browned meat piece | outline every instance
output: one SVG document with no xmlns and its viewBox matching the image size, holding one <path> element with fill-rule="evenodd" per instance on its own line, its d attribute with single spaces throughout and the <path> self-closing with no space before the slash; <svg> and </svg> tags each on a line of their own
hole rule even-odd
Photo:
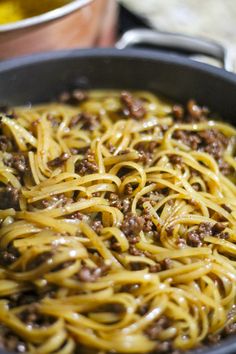
<svg viewBox="0 0 236 354">
<path fill-rule="evenodd" d="M 4 135 L 0 135 L 0 150 L 3 151 L 8 151 L 12 148 L 12 144 L 9 138 L 8 138 Z"/>
<path fill-rule="evenodd" d="M 223 174 L 227 175 L 232 173 L 232 169 L 223 159 L 223 155 L 226 148 L 229 142 L 229 138 L 222 133 L 216 129 L 210 129 L 202 131 L 196 132 L 191 131 L 175 130 L 173 137 L 188 146 L 193 150 L 202 151 L 207 153 L 211 155 L 218 163 L 220 169 Z"/>
<path fill-rule="evenodd" d="M 74 128 L 78 123 L 81 123 L 81 129 L 86 130 L 92 131 L 96 129 L 98 127 L 99 121 L 99 117 L 96 115 L 84 112 L 72 117 L 72 118 L 69 125 L 70 128 Z"/>
<path fill-rule="evenodd" d="M 94 173 L 98 171 L 98 166 L 95 158 L 95 154 L 93 153 L 89 150 L 86 155 L 84 159 L 83 159 L 78 163 L 76 165 L 76 173 L 77 173 L 83 176 L 84 175 Z"/>
<path fill-rule="evenodd" d="M 170 320 L 167 317 L 163 315 L 156 321 L 149 326 L 146 331 L 147 336 L 152 340 L 158 340 L 160 332 L 169 327 L 171 323 L 170 324 Z"/>
<path fill-rule="evenodd" d="M 58 167 L 62 166 L 70 157 L 70 154 L 66 153 L 62 153 L 60 156 L 48 162 L 48 166 L 51 168 Z"/>
<path fill-rule="evenodd" d="M 144 218 L 139 216 L 137 216 L 131 213 L 127 213 L 129 214 L 126 214 L 123 221 L 121 225 L 121 229 L 128 238 L 130 243 L 137 243 L 139 239 L 139 234 L 142 229 L 143 231 L 144 223 Z"/>
<path fill-rule="evenodd" d="M 186 105 L 186 110 L 182 105 L 176 104 L 172 107 L 172 112 L 175 119 L 176 120 L 180 122 L 192 123 L 196 122 L 201 122 L 206 120 L 209 113 L 209 111 L 207 107 L 202 107 L 197 104 L 195 100 L 192 99 L 188 101 Z"/>
<path fill-rule="evenodd" d="M 155 273 L 157 272 L 166 270 L 171 268 L 172 266 L 172 261 L 170 258 L 166 258 L 164 259 L 158 263 L 154 264 L 156 265 L 150 266 L 149 270 L 151 273 Z"/>
<path fill-rule="evenodd" d="M 178 155 L 169 155 L 169 161 L 174 165 L 181 165 L 182 163 L 182 157 Z"/>
<path fill-rule="evenodd" d="M 143 252 L 135 247 L 135 245 L 131 244 L 129 248 L 129 253 L 134 256 L 142 256 L 143 254 Z"/>
<path fill-rule="evenodd" d="M 23 153 L 13 153 L 4 158 L 4 164 L 15 169 L 21 174 L 23 174 L 28 170 L 29 166 L 28 160 L 28 156 Z"/>
<path fill-rule="evenodd" d="M 5 210 L 3 209 L 13 208 L 16 210 L 20 209 L 19 208 L 19 193 L 18 189 L 15 188 L 10 185 L 7 185 L 0 190 L 0 209 Z"/>
<path fill-rule="evenodd" d="M 62 103 L 70 104 L 72 105 L 76 105 L 88 99 L 88 94 L 85 92 L 79 89 L 76 89 L 70 92 L 67 91 L 62 93 L 59 97 L 59 101 Z"/>
<path fill-rule="evenodd" d="M 100 220 L 97 220 L 93 221 L 91 226 L 94 231 L 98 234 L 100 234 L 103 228 L 103 225 L 101 221 Z"/>
<path fill-rule="evenodd" d="M 179 121 L 183 120 L 184 116 L 184 109 L 182 105 L 176 104 L 175 104 L 172 109 L 172 111 L 173 115 L 176 120 L 181 120 Z"/>
<path fill-rule="evenodd" d="M 109 201 L 111 206 L 114 207 L 118 208 L 120 210 L 124 213 L 126 213 L 130 210 L 130 206 L 131 200 L 130 202 L 129 198 L 120 198 L 118 194 L 114 193 L 110 193 L 109 196 Z"/>
<path fill-rule="evenodd" d="M 3 325 L 0 325 L 0 348 L 7 350 L 11 352 L 21 353 L 25 353 L 28 352 L 26 343 L 24 343 L 22 339 L 18 336 L 15 334 L 9 329 Z"/>
<path fill-rule="evenodd" d="M 107 274 L 108 271 L 110 267 L 103 263 L 95 268 L 90 268 L 86 266 L 83 266 L 80 270 L 77 276 L 80 281 L 85 282 L 94 282 L 100 277 L 103 275 Z"/>
<path fill-rule="evenodd" d="M 212 236 L 224 239 L 227 239 L 229 236 L 228 232 L 224 232 L 225 227 L 224 224 L 217 222 L 219 223 L 212 224 L 214 223 L 200 223 L 197 229 L 188 232 L 186 242 L 187 240 L 187 244 L 193 247 L 197 247 L 202 246 L 205 237 L 208 236 Z"/>
<path fill-rule="evenodd" d="M 13 247 L 11 247 L 7 250 L 0 250 L 0 265 L 6 267 L 10 265 L 16 261 L 19 256 L 19 252 Z"/>
<path fill-rule="evenodd" d="M 27 269 L 30 270 L 31 270 L 41 265 L 46 262 L 53 257 L 54 253 L 53 251 L 48 251 L 40 254 L 35 257 L 32 262 L 29 263 Z"/>
<path fill-rule="evenodd" d="M 144 109 L 143 102 L 139 99 L 134 97 L 130 92 L 124 91 L 121 94 L 121 102 L 124 104 L 125 108 L 123 113 L 128 116 L 133 116 L 131 117 L 138 120 L 141 119 L 145 116 L 146 112 L 145 107 Z"/>
</svg>

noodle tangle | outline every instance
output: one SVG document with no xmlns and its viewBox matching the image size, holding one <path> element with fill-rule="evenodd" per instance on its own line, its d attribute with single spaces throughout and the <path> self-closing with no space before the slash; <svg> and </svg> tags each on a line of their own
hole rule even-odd
<svg viewBox="0 0 236 354">
<path fill-rule="evenodd" d="M 16 107 L 1 114 L 0 156 L 0 332 L 5 349 L 21 352 L 67 354 L 88 352 L 103 353 L 169 353 L 186 350 L 209 344 L 212 338 L 222 338 L 231 332 L 235 322 L 236 268 L 236 227 L 235 144 L 236 130 L 230 125 L 217 119 L 204 107 L 199 107 L 192 99 L 185 107 L 165 101 L 150 92 L 140 91 L 135 93 L 97 90 L 85 94 L 77 91 L 75 96 L 65 93 L 59 102 L 29 107 Z"/>
</svg>

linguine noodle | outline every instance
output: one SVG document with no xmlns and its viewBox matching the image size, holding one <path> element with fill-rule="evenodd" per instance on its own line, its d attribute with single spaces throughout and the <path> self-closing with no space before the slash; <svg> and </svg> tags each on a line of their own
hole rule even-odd
<svg viewBox="0 0 236 354">
<path fill-rule="evenodd" d="M 2 114 L 0 144 L 0 220 L 0 330 L 3 347 L 20 352 L 70 354 L 89 350 L 101 353 L 170 353 L 195 348 L 221 338 L 232 332 L 235 319 L 236 271 L 236 227 L 235 144 L 236 130 L 231 126 L 214 118 L 206 108 L 197 106 L 193 100 L 185 108 L 167 102 L 148 92 L 134 92 L 98 91 L 62 95 L 62 101 L 30 107 L 17 107 Z M 15 341 L 12 346 L 12 335 Z"/>
</svg>

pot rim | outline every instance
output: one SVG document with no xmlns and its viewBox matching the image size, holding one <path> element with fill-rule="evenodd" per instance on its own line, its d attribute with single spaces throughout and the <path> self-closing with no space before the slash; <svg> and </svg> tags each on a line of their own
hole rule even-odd
<svg viewBox="0 0 236 354">
<path fill-rule="evenodd" d="M 236 86 L 236 73 L 209 64 L 194 60 L 181 54 L 167 53 L 157 49 L 127 48 L 123 49 L 113 48 L 77 48 L 43 52 L 25 55 L 0 61 L 0 73 L 12 70 L 18 68 L 25 68 L 29 66 L 45 62 L 56 61 L 65 61 L 70 58 L 74 58 L 85 57 L 89 59 L 92 58 L 105 58 L 109 63 L 109 59 L 115 58 L 120 59 L 124 59 L 151 60 L 164 62 L 181 66 L 195 70 L 205 72 L 213 76 L 216 76 L 231 82 Z"/>
<path fill-rule="evenodd" d="M 17 30 L 25 29 L 26 28 L 43 24 L 54 20 L 59 19 L 85 6 L 95 0 L 73 0 L 69 2 L 69 3 L 55 9 L 36 16 L 35 16 L 18 21 L 3 25 L 0 25 L 0 34 L 3 33 L 12 31 Z"/>
</svg>

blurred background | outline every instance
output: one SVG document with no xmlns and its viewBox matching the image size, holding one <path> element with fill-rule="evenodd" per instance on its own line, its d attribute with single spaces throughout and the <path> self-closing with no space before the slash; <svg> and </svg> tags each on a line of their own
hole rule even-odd
<svg viewBox="0 0 236 354">
<path fill-rule="evenodd" d="M 229 55 L 234 62 L 234 66 L 236 70 L 236 0 L 206 0 L 202 1 L 190 0 L 147 0 L 143 1 L 131 0 L 49 0 L 0 0 L 0 58 L 4 59 L 15 56 L 44 51 L 78 47 L 113 46 L 118 38 L 127 30 L 133 28 L 150 28 L 160 31 L 176 32 L 216 40 L 227 48 Z"/>
</svg>

